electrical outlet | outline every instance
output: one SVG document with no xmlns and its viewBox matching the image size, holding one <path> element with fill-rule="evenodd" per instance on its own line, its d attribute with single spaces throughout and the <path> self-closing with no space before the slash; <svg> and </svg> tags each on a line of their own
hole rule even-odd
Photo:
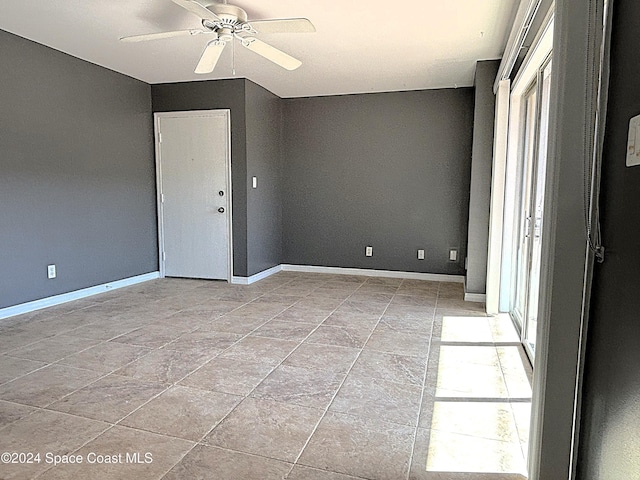
<svg viewBox="0 0 640 480">
<path fill-rule="evenodd" d="M 425 250 L 421 249 L 420 248 L 417 252 L 417 258 L 420 260 L 424 260 L 425 258 Z"/>
<path fill-rule="evenodd" d="M 56 278 L 56 266 L 54 265 L 48 265 L 47 267 L 47 271 L 48 279 L 51 279 Z"/>
<path fill-rule="evenodd" d="M 458 250 L 453 248 L 449 250 L 449 261 L 454 262 L 456 262 L 458 258 Z"/>
<path fill-rule="evenodd" d="M 365 251 L 365 255 L 368 257 L 372 257 L 373 253 L 373 247 L 371 246 L 367 246 Z"/>
</svg>

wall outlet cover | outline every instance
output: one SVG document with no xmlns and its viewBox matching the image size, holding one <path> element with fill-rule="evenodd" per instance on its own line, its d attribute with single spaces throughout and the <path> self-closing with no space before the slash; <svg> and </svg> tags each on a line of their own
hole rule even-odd
<svg viewBox="0 0 640 480">
<path fill-rule="evenodd" d="M 372 257 L 373 253 L 372 254 L 373 247 L 371 246 L 367 246 L 365 250 L 365 255 L 368 257 Z"/>
<path fill-rule="evenodd" d="M 417 258 L 420 260 L 424 260 L 425 258 L 425 250 L 421 249 L 420 248 L 417 252 Z"/>
<path fill-rule="evenodd" d="M 47 271 L 48 279 L 51 279 L 56 278 L 56 266 L 54 265 L 48 265 L 47 267 Z"/>
</svg>

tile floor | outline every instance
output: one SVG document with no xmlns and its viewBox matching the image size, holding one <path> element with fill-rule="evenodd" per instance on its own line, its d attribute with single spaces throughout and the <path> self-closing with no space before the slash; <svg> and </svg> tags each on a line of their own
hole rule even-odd
<svg viewBox="0 0 640 480">
<path fill-rule="evenodd" d="M 250 286 L 184 279 L 158 280 L 0 321 L 0 451 L 39 455 L 11 459 L 21 463 L 0 462 L 0 479 L 95 479 L 338 480 L 357 479 L 390 480 L 523 479 L 531 392 L 529 370 L 508 319 L 482 316 L 482 305 L 462 301 L 462 284 L 351 276 L 283 272 Z"/>
</svg>

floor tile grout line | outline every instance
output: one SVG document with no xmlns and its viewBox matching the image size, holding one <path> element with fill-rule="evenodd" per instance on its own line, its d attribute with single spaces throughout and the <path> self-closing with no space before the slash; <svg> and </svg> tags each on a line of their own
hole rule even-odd
<svg viewBox="0 0 640 480">
<path fill-rule="evenodd" d="M 162 391 L 153 397 L 133 411 L 123 417 L 115 423 L 109 422 L 105 422 L 102 420 L 97 420 L 108 424 L 110 426 L 97 435 L 86 442 L 74 451 L 78 451 L 92 441 L 96 439 L 101 435 L 102 435 L 116 426 L 121 426 L 120 423 L 129 416 L 150 402 L 164 393 L 177 384 L 177 382 L 168 386 Z M 165 475 L 179 463 L 181 462 L 183 458 L 194 449 L 196 445 L 200 444 L 200 442 L 194 442 L 190 440 L 183 439 L 179 437 L 173 437 L 169 435 L 161 434 L 154 432 L 149 432 L 155 434 L 169 437 L 189 441 L 195 444 L 183 454 L 177 462 L 170 466 L 170 467 L 160 478 L 164 477 Z M 53 410 L 49 410 L 57 413 L 61 413 L 75 416 L 79 418 L 87 419 L 89 417 L 84 417 L 79 415 L 71 414 L 64 412 L 60 412 Z M 140 429 L 134 427 L 127 427 L 125 428 L 131 428 L 136 430 L 147 431 Z M 51 469 L 49 468 L 37 476 L 40 476 Z M 119 369 L 119 368 L 105 375 L 105 376 L 109 375 Z M 251 302 L 246 302 L 246 303 L 236 308 L 239 308 Z M 42 407 L 41 410 L 46 410 L 46 407 Z M 179 380 L 180 381 L 188 376 L 188 375 Z M 129 378 L 135 378 L 134 376 Z M 88 385 L 96 383 L 94 382 Z M 95 420 L 94 418 L 89 420 Z M 100 378 L 96 380 L 97 382 Z M 50 403 L 47 407 L 51 405 Z M 218 422 L 216 426 L 220 423 Z"/>
<path fill-rule="evenodd" d="M 408 464 L 408 469 L 406 479 L 410 480 L 414 460 L 418 434 L 420 427 L 420 417 L 421 419 L 425 395 L 425 391 L 427 387 L 427 380 L 430 366 L 431 348 L 436 320 L 436 315 L 441 285 L 439 281 L 438 286 L 438 291 L 436 295 L 436 299 L 433 310 L 433 317 L 431 325 L 431 331 L 429 337 L 429 341 L 427 349 L 427 358 L 424 370 L 421 395 L 418 409 L 418 413 L 416 421 L 416 426 L 414 432 L 413 442 L 410 456 Z"/>
<path fill-rule="evenodd" d="M 243 403 L 246 399 L 250 397 L 251 393 L 270 375 L 279 367 L 282 363 L 287 358 L 305 341 L 303 340 L 302 340 L 295 349 L 286 356 L 281 362 L 271 369 L 267 375 L 250 391 L 245 395 L 241 396 L 242 398 L 232 409 L 217 422 L 212 426 L 212 428 L 207 431 L 194 446 L 186 452 L 183 458 L 187 455 L 198 445 L 212 446 L 207 443 L 204 442 L 205 438 L 227 418 L 237 409 L 239 405 Z M 278 315 L 285 311 L 292 306 L 286 308 L 282 311 L 274 315 L 263 323 L 259 325 L 244 336 L 241 338 L 236 342 L 225 349 L 213 358 L 216 358 L 223 354 L 226 351 L 232 347 L 245 338 L 249 337 L 249 335 L 270 321 Z M 179 381 L 180 382 L 200 369 L 209 362 L 206 362 L 205 364 L 201 366 L 197 369 L 192 372 L 191 372 L 181 379 L 176 382 L 176 385 Z M 179 462 L 179 461 L 173 465 L 169 471 L 176 466 Z M 313 330 L 314 331 L 318 328 L 320 324 Z M 247 302 L 245 305 L 246 305 L 252 302 Z M 288 476 L 291 470 L 290 470 L 288 474 L 284 477 Z M 298 303 L 299 302 L 295 302 L 294 305 Z M 132 411 L 130 415 L 134 413 Z M 242 453 L 247 453 L 245 452 L 239 452 Z M 270 457 L 264 457 L 267 458 L 272 458 Z M 340 303 L 344 303 L 344 301 Z M 311 335 L 312 331 L 309 335 Z M 142 408 L 142 405 L 141 407 L 138 408 Z M 210 361 L 214 359 L 209 360 Z M 237 307 L 240 308 L 242 307 Z M 235 450 L 230 450 L 233 451 Z"/>
<path fill-rule="evenodd" d="M 367 338 L 363 343 L 357 354 L 329 402 L 320 418 L 309 435 L 305 443 L 301 449 L 293 464 L 293 466 L 285 478 L 288 477 L 293 469 L 298 463 L 308 445 L 323 419 L 325 418 L 330 408 L 352 370 L 370 339 L 392 302 L 396 295 L 394 294 L 388 304 L 380 315 L 376 324 L 372 329 Z M 346 302 L 349 297 L 342 302 Z"/>
</svg>

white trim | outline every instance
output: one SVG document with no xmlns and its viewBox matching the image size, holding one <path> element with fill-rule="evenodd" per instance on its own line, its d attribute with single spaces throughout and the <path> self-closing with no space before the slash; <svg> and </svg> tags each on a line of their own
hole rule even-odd
<svg viewBox="0 0 640 480">
<path fill-rule="evenodd" d="M 555 16 L 555 12 L 552 8 L 547 14 L 541 26 L 540 30 L 533 41 L 528 54 L 525 58 L 513 82 L 512 95 L 524 96 L 531 84 L 536 77 L 541 65 L 543 65 L 546 59 L 553 50 L 554 20 Z"/>
<path fill-rule="evenodd" d="M 268 277 L 281 271 L 282 271 L 282 265 L 278 265 L 248 277 L 233 276 L 231 283 L 235 284 L 244 285 L 250 285 L 258 281 Z"/>
<path fill-rule="evenodd" d="M 159 274 L 161 279 L 165 277 L 164 238 L 163 204 L 162 199 L 162 180 L 160 139 L 161 141 L 160 118 L 177 118 L 209 116 L 222 113 L 226 116 L 227 128 L 226 176 L 227 206 L 227 230 L 228 236 L 227 281 L 233 283 L 233 199 L 232 180 L 231 109 L 213 109 L 211 110 L 178 111 L 160 112 L 154 113 L 154 121 L 156 180 L 157 202 L 158 237 Z"/>
<path fill-rule="evenodd" d="M 282 271 L 288 271 L 312 273 L 323 273 L 345 275 L 354 275 L 376 277 L 381 277 L 396 278 L 458 283 L 464 283 L 464 276 L 460 275 L 436 274 L 412 272 L 351 268 L 302 265 L 298 265 L 282 264 Z"/>
<path fill-rule="evenodd" d="M 487 265 L 486 292 L 486 310 L 488 314 L 494 315 L 499 313 L 503 239 L 505 194 L 506 188 L 506 175 L 510 98 L 510 80 L 501 80 L 499 84 L 496 100 L 495 128 L 493 157 L 490 214 L 490 226 Z"/>
<path fill-rule="evenodd" d="M 494 86 L 494 93 L 497 93 L 500 81 L 510 78 L 511 73 L 526 39 L 531 25 L 535 18 L 542 0 L 521 0 L 519 4 L 518 8 L 508 40 L 504 51 L 503 58 L 499 67 L 498 74 Z"/>
<path fill-rule="evenodd" d="M 486 294 L 474 293 L 469 293 L 465 292 L 464 297 L 464 301 L 467 302 L 471 302 L 482 303 L 486 302 Z"/>
<path fill-rule="evenodd" d="M 66 293 L 0 309 L 0 319 L 8 318 L 17 315 L 22 314 L 84 298 L 109 291 L 160 278 L 160 275 L 158 271 L 149 273 L 123 279 Z"/>
</svg>

